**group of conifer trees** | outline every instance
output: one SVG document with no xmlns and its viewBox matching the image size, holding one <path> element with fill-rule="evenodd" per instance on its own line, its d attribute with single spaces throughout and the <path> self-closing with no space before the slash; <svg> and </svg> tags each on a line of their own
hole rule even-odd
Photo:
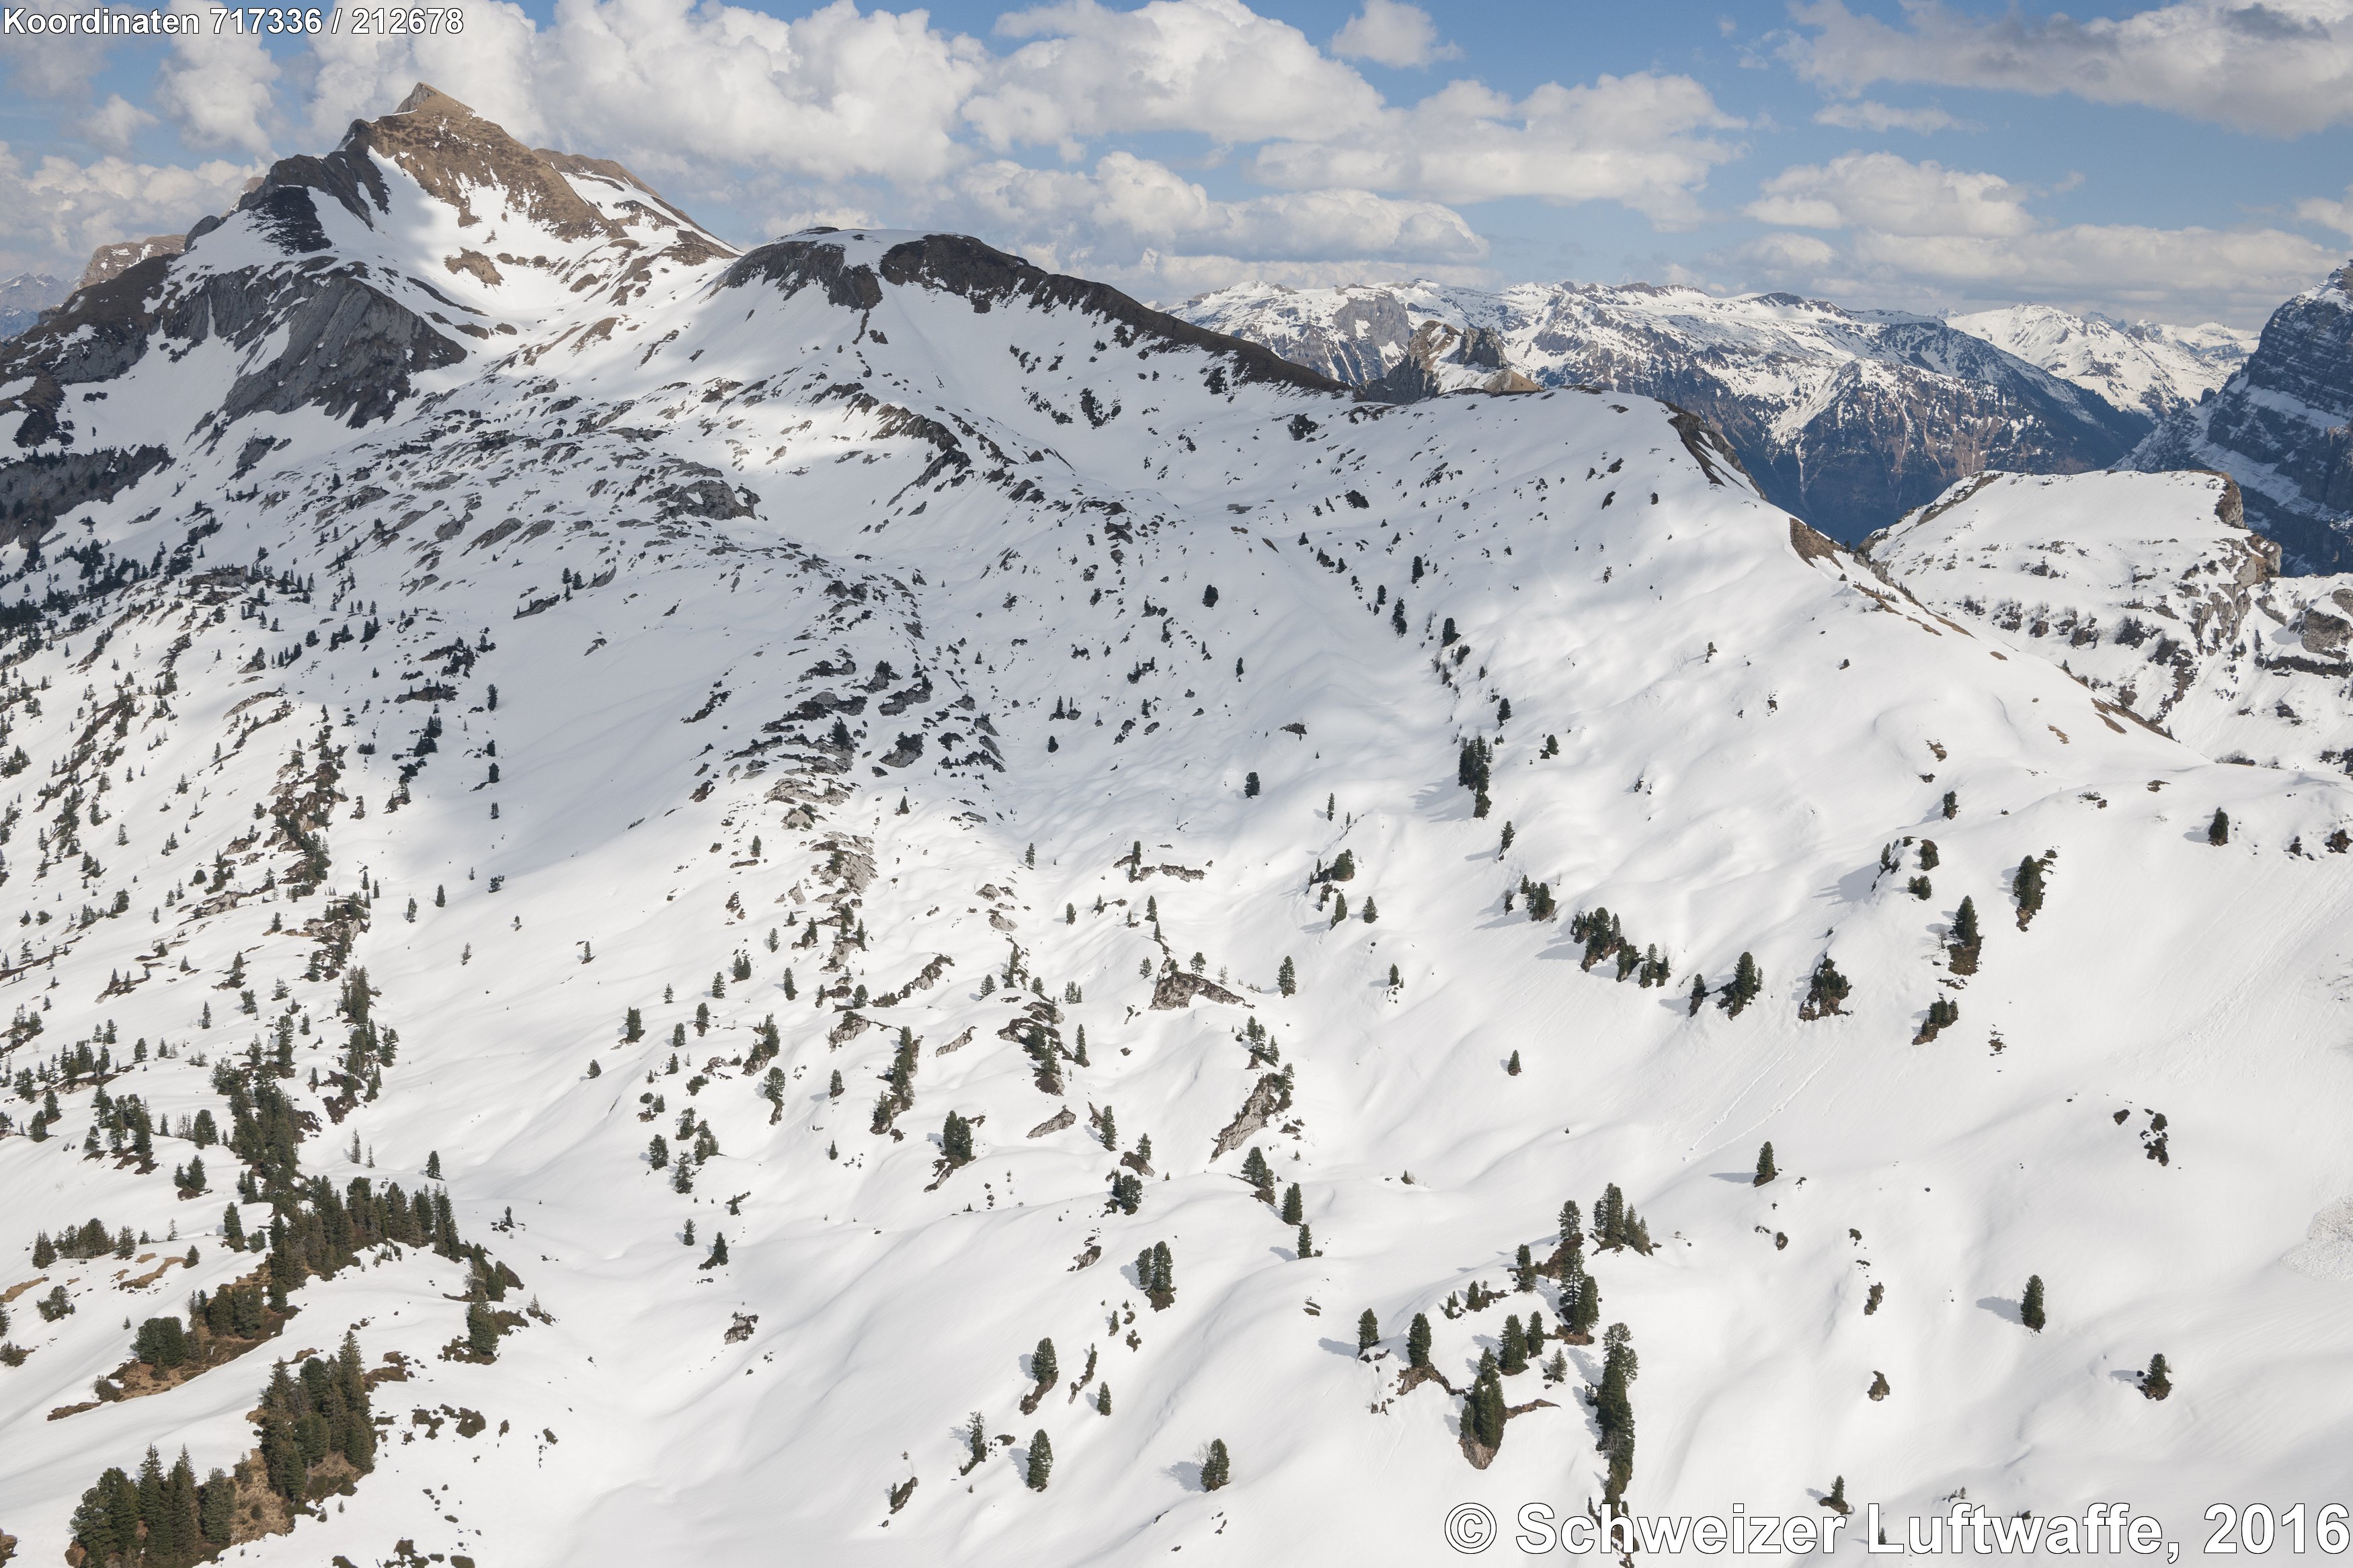
<svg viewBox="0 0 2353 1568">
<path fill-rule="evenodd" d="M 182 1568 L 215 1558 L 241 1535 L 253 1536 L 261 1510 L 258 1490 L 266 1487 L 298 1510 L 329 1479 L 334 1459 L 358 1476 L 374 1468 L 375 1441 L 368 1389 L 356 1339 L 348 1331 L 334 1358 L 307 1357 L 294 1372 L 280 1363 L 263 1394 L 259 1414 L 259 1456 L 239 1463 L 235 1476 L 217 1468 L 199 1483 L 185 1451 L 167 1468 L 151 1446 L 135 1479 L 120 1468 L 111 1468 L 86 1491 L 71 1520 L 72 1539 L 84 1568 Z"/>
</svg>

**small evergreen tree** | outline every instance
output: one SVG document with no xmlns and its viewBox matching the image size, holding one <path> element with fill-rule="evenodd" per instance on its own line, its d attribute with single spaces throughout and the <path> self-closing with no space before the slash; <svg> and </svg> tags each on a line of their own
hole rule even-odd
<svg viewBox="0 0 2353 1568">
<path fill-rule="evenodd" d="M 1287 954 L 1282 962 L 1278 974 L 1278 988 L 1281 994 L 1287 997 L 1295 994 L 1297 988 L 1296 973 L 1293 959 Z"/>
<path fill-rule="evenodd" d="M 1777 1179 L 1778 1172 L 1775 1163 L 1772 1143 L 1768 1141 L 1761 1145 L 1757 1157 L 1753 1184 L 1760 1187 Z"/>
<path fill-rule="evenodd" d="M 2018 924 L 2022 931 L 2042 905 L 2044 890 L 2042 865 L 2035 858 L 2029 856 L 2022 858 L 2013 879 L 2012 892 L 2018 906 Z"/>
<path fill-rule="evenodd" d="M 1096 1405 L 1099 1414 L 1108 1417 L 1113 1412 L 1112 1394 L 1108 1383 L 1099 1384 Z"/>
<path fill-rule="evenodd" d="M 1499 1367 L 1505 1375 L 1515 1375 L 1525 1371 L 1527 1364 L 1527 1351 L 1525 1330 L 1520 1318 L 1516 1314 L 1508 1316 L 1501 1338 Z"/>
<path fill-rule="evenodd" d="M 2153 1355 L 2142 1381 L 2142 1389 L 2146 1396 L 2153 1400 L 2164 1400 L 2171 1391 L 2168 1363 L 2161 1352 Z"/>
<path fill-rule="evenodd" d="M 1366 1309 L 1360 1317 L 1358 1328 L 1359 1353 L 1369 1351 L 1379 1342 L 1380 1335 L 1377 1315 L 1371 1309 Z"/>
<path fill-rule="evenodd" d="M 476 1357 L 486 1360 L 494 1358 L 500 1330 L 490 1309 L 483 1301 L 470 1303 L 467 1313 L 467 1327 L 469 1348 Z"/>
<path fill-rule="evenodd" d="M 1943 816 L 1948 819 L 1956 818 L 1957 812 L 1957 796 L 1956 791 L 1948 790 L 1943 795 L 1942 806 Z"/>
<path fill-rule="evenodd" d="M 1047 1489 L 1053 1460 L 1051 1446 L 1047 1434 L 1041 1429 L 1034 1434 L 1029 1448 L 1026 1481 L 1030 1489 L 1041 1492 Z"/>
<path fill-rule="evenodd" d="M 1409 1331 L 1407 1349 L 1409 1365 L 1415 1367 L 1427 1367 L 1430 1365 L 1431 1331 L 1426 1314 L 1416 1313 Z"/>
<path fill-rule="evenodd" d="M 1836 968 L 1826 953 L 1820 961 L 1810 981 L 1808 996 L 1800 1011 L 1800 1017 L 1818 1017 L 1841 1012 L 1844 1002 L 1851 994 L 1851 984 Z"/>
<path fill-rule="evenodd" d="M 1042 1338 L 1032 1353 L 1030 1370 L 1033 1382 L 1041 1389 L 1050 1386 L 1058 1378 L 1059 1369 L 1055 1348 L 1050 1338 Z"/>
<path fill-rule="evenodd" d="M 716 1233 L 707 1261 L 707 1266 L 720 1266 L 727 1264 L 729 1260 L 728 1247 L 723 1233 Z"/>
<path fill-rule="evenodd" d="M 1509 1076 L 1519 1076 L 1523 1070 L 1519 1053 L 1515 1048 L 1511 1054 L 1506 1064 L 1506 1071 Z"/>
<path fill-rule="evenodd" d="M 1687 1016 L 1695 1016 L 1707 999 L 1708 988 L 1703 976 L 1694 974 L 1693 982 Z"/>
<path fill-rule="evenodd" d="M 1303 1260 L 1315 1256 L 1311 1226 L 1303 1222 L 1299 1226 L 1296 1241 L 1297 1256 Z"/>
<path fill-rule="evenodd" d="M 1201 1469 L 1201 1481 L 1205 1490 L 1211 1491 L 1222 1489 L 1229 1482 L 1230 1468 L 1229 1455 L 1223 1439 L 1213 1439 Z"/>
<path fill-rule="evenodd" d="M 2218 807 L 2210 824 L 2208 837 L 2210 845 L 2218 847 L 2228 845 L 2230 835 L 2230 820 L 2226 811 Z"/>
<path fill-rule="evenodd" d="M 965 1468 L 967 1471 L 987 1460 L 990 1449 L 982 1412 L 975 1411 L 970 1414 L 965 1431 L 969 1461 Z"/>
<path fill-rule="evenodd" d="M 2044 1328 L 2046 1321 L 2043 1283 L 2039 1275 L 2030 1276 L 2023 1293 L 2021 1307 L 2021 1321 L 2026 1327 L 2038 1333 Z"/>
<path fill-rule="evenodd" d="M 1845 1484 L 1843 1475 L 1834 1477 L 1833 1486 L 1822 1501 L 1822 1505 L 1842 1515 L 1852 1512 L 1852 1506 L 1845 1498 Z"/>
<path fill-rule="evenodd" d="M 1256 797 L 1261 792 L 1261 784 L 1259 774 L 1255 772 L 1251 772 L 1247 774 L 1244 788 L 1245 798 Z"/>
<path fill-rule="evenodd" d="M 1761 974 L 1751 952 L 1743 952 L 1737 962 L 1733 978 L 1721 991 L 1722 1003 L 1728 1016 L 1736 1016 L 1761 991 Z"/>
<path fill-rule="evenodd" d="M 1300 1184 L 1293 1183 L 1286 1191 L 1282 1202 L 1281 1213 L 1282 1220 L 1288 1225 L 1297 1226 L 1303 1221 L 1303 1196 Z"/>
<path fill-rule="evenodd" d="M 426 1165 L 425 1173 L 427 1178 L 438 1180 L 442 1179 L 442 1171 L 438 1151 L 428 1152 L 428 1159 Z"/>
<path fill-rule="evenodd" d="M 973 1157 L 971 1123 L 958 1113 L 951 1110 L 946 1117 L 942 1134 L 943 1155 L 953 1166 L 969 1163 Z"/>
<path fill-rule="evenodd" d="M 1504 1435 L 1505 1410 L 1499 1380 L 1494 1368 L 1484 1367 L 1466 1399 L 1463 1421 L 1472 1443 L 1492 1451 L 1499 1448 Z"/>
</svg>

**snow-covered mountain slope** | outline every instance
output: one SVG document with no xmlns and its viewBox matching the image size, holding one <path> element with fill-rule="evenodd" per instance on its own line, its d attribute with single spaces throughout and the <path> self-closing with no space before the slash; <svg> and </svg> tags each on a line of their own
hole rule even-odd
<svg viewBox="0 0 2353 1568">
<path fill-rule="evenodd" d="M 20 274 L 0 282 L 0 339 L 14 336 L 33 325 L 42 310 L 62 301 L 69 290 L 61 280 L 41 274 Z"/>
<path fill-rule="evenodd" d="M 1186 302 L 1177 312 L 1192 321 L 1263 343 L 1317 372 L 1397 397 L 1460 389 L 1472 378 L 1429 378 L 1406 368 L 1416 332 L 1431 321 L 1499 346 L 1495 364 L 1546 386 L 1598 386 L 1667 400 L 1698 413 L 1723 430 L 1767 498 L 1839 539 L 1854 542 L 1987 467 L 2065 473 L 2109 466 L 2149 428 L 2147 413 L 2111 405 L 2103 394 L 1936 318 L 1852 310 L 1781 293 L 1724 298 L 1681 287 L 1528 284 L 1492 292 L 1422 283 L 1314 290 L 1243 284 Z"/>
<path fill-rule="evenodd" d="M 1586 1508 L 1608 1481 L 1587 1386 L 1618 1323 L 1641 1358 L 1615 1447 L 1631 1508 L 1825 1516 L 1823 1491 L 1926 1514 L 1960 1489 L 2002 1516 L 2129 1498 L 2194 1546 L 2210 1498 L 2327 1498 L 2341 1467 L 2353 1074 L 2342 1040 L 2353 790 L 2335 773 L 2218 765 L 1900 590 L 1758 497 L 1704 423 L 1643 398 L 1575 392 L 1373 405 L 1277 358 L 950 235 L 809 232 L 729 258 L 620 171 L 544 161 L 435 96 L 293 163 L 222 225 L 74 302 L 5 363 L 28 471 L 67 476 L 5 591 L 6 871 L 9 1135 L 0 1139 L 11 1365 L 1 1393 L 0 1528 L 53 1563 L 100 1471 L 187 1449 L 196 1478 L 248 1452 L 269 1362 L 354 1341 L 382 1425 L 368 1474 L 301 1446 L 345 1429 L 263 1426 L 283 1482 L 323 1494 L 286 1535 L 266 1479 L 221 1479 L 239 1561 L 478 1563 L 1364 1562 L 1437 1555 L 1451 1506 Z M 274 1336 L 160 1393 L 131 1360 L 135 1329 L 263 1260 L 295 1311 Z M 1594 1334 L 1497 1376 L 1501 1447 L 1465 1443 L 1463 1394 L 1535 1310 L 1556 1336 L 1583 1268 L 1599 1283 Z M 97 1217 L 130 1254 L 31 1262 L 36 1235 Z M 1645 1222 L 1562 1251 L 1562 1203 L 1590 1228 L 1613 1189 Z M 447 1196 L 448 1230 L 406 1218 L 419 1190 Z M 2157 1352 L 2175 1368 L 2163 1403 L 2134 1379 Z M 2048 1287 L 2040 1332 L 2017 1321 L 2030 1275 Z M 1401 1376 L 1423 1316 L 1432 1376 Z"/>
<path fill-rule="evenodd" d="M 2158 420 L 2195 404 L 2224 384 L 2255 348 L 2256 334 L 2212 322 L 2188 328 L 2148 321 L 2124 323 L 2094 312 L 2081 315 L 2043 305 L 2027 304 L 1947 317 L 1947 323 L 2097 395 L 2116 408 L 2136 410 Z"/>
<path fill-rule="evenodd" d="M 2352 577 L 2280 577 L 2277 545 L 2246 528 L 2238 486 L 2221 474 L 2107 474 L 2063 477 L 1979 476 L 1865 544 L 1865 555 L 1930 608 L 2064 668 L 2095 693 L 2211 757 L 2278 766 L 2338 767 L 2353 749 Z"/>
<path fill-rule="evenodd" d="M 2353 374 L 2347 352 L 2353 331 L 2353 282 L 2342 269 L 2327 282 L 2283 304 L 2268 320 L 2254 351 L 2216 396 L 2168 417 L 2138 446 L 2124 465 L 2145 472 L 2208 468 L 2230 474 L 2241 486 L 2253 526 L 2281 543 L 2290 570 L 2312 573 L 2353 570 L 2353 540 L 2348 540 L 2347 520 L 2353 517 L 2353 457 L 2348 457 L 2346 430 L 2353 416 Z"/>
</svg>

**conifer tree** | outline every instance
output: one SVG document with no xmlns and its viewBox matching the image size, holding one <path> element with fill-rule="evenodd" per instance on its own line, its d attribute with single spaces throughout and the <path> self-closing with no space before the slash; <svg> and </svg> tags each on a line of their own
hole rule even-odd
<svg viewBox="0 0 2353 1568">
<path fill-rule="evenodd" d="M 1810 980 L 1808 996 L 1800 1010 L 1800 1018 L 1813 1018 L 1839 1013 L 1851 993 L 1851 984 L 1836 968 L 1826 953 L 1820 961 Z"/>
<path fill-rule="evenodd" d="M 1246 1154 L 1241 1174 L 1262 1197 L 1271 1199 L 1273 1176 L 1261 1149 L 1254 1144 Z"/>
<path fill-rule="evenodd" d="M 1703 976 L 1695 974 L 1693 981 L 1687 1016 L 1694 1017 L 1708 998 L 1708 988 Z"/>
<path fill-rule="evenodd" d="M 1255 772 L 1250 772 L 1246 777 L 1243 793 L 1246 798 L 1256 797 L 1261 792 L 1261 784 L 1259 774 Z"/>
<path fill-rule="evenodd" d="M 1507 1317 L 1502 1335 L 1499 1360 L 1500 1370 L 1506 1375 L 1515 1375 L 1525 1371 L 1527 1363 L 1527 1350 L 1524 1327 L 1519 1317 L 1514 1314 Z"/>
<path fill-rule="evenodd" d="M 1222 1489 L 1229 1481 L 1230 1463 L 1228 1447 L 1222 1439 L 1213 1439 L 1201 1469 L 1201 1481 L 1205 1490 L 1211 1491 Z"/>
<path fill-rule="evenodd" d="M 1492 1451 L 1500 1447 L 1505 1421 L 1505 1411 L 1498 1375 L 1492 1363 L 1484 1364 L 1465 1402 L 1463 1422 L 1471 1439 L 1475 1445 Z"/>
<path fill-rule="evenodd" d="M 1283 1197 L 1281 1214 L 1285 1224 L 1295 1226 L 1303 1221 L 1303 1196 L 1300 1184 L 1294 1183 L 1288 1187 Z"/>
<path fill-rule="evenodd" d="M 2021 1319 L 2025 1327 L 2038 1333 L 2044 1328 L 2046 1321 L 2043 1283 L 2039 1275 L 2030 1276 L 2023 1293 L 2021 1307 Z"/>
<path fill-rule="evenodd" d="M 946 1117 L 942 1134 L 943 1155 L 954 1166 L 970 1162 L 973 1157 L 971 1123 L 957 1112 L 950 1111 Z"/>
<path fill-rule="evenodd" d="M 497 1324 L 486 1303 L 479 1301 L 470 1304 L 467 1314 L 468 1346 L 476 1357 L 487 1360 L 494 1358 L 499 1334 Z"/>
<path fill-rule="evenodd" d="M 1721 991 L 1722 1003 L 1728 1016 L 1736 1016 L 1761 991 L 1761 974 L 1751 953 L 1745 952 L 1739 957 L 1733 978 Z"/>
<path fill-rule="evenodd" d="M 1416 1313 L 1409 1327 L 1407 1347 L 1409 1366 L 1427 1367 L 1430 1364 L 1431 1330 L 1426 1314 Z"/>
<path fill-rule="evenodd" d="M 2218 807 L 2210 824 L 2208 837 L 2209 845 L 2219 847 L 2227 845 L 2230 837 L 2231 824 L 2226 811 Z"/>
<path fill-rule="evenodd" d="M 2039 911 L 2043 900 L 2043 871 L 2041 862 L 2031 855 L 2022 858 L 2013 878 L 2012 893 L 2018 906 L 2018 922 L 2021 930 L 2026 929 L 2033 915 Z"/>
<path fill-rule="evenodd" d="M 716 1233 L 707 1261 L 706 1266 L 720 1266 L 727 1264 L 729 1260 L 727 1244 L 723 1233 Z"/>
<path fill-rule="evenodd" d="M 1843 1515 L 1852 1511 L 1852 1506 L 1845 1498 L 1845 1484 L 1843 1475 L 1834 1477 L 1833 1485 L 1821 1505 Z"/>
<path fill-rule="evenodd" d="M 428 1159 L 426 1165 L 425 1173 L 427 1178 L 438 1180 L 442 1179 L 442 1171 L 438 1151 L 428 1152 Z"/>
<path fill-rule="evenodd" d="M 1050 1337 L 1040 1340 L 1032 1353 L 1030 1370 L 1033 1382 L 1041 1389 L 1049 1387 L 1058 1380 L 1059 1367 L 1054 1345 Z"/>
<path fill-rule="evenodd" d="M 1359 1354 L 1370 1350 L 1378 1342 L 1380 1336 L 1377 1314 L 1370 1309 L 1366 1309 L 1360 1317 L 1358 1327 Z"/>
<path fill-rule="evenodd" d="M 1113 1412 L 1112 1394 L 1108 1383 L 1099 1384 L 1096 1405 L 1099 1414 L 1108 1417 Z"/>
<path fill-rule="evenodd" d="M 1278 973 L 1278 988 L 1281 994 L 1287 997 L 1295 994 L 1297 988 L 1296 974 L 1293 959 L 1287 954 L 1282 961 Z"/>
<path fill-rule="evenodd" d="M 1029 1449 L 1026 1478 L 1026 1483 L 1030 1489 L 1041 1492 L 1047 1489 L 1053 1460 L 1051 1447 L 1047 1434 L 1041 1429 L 1034 1434 Z"/>
<path fill-rule="evenodd" d="M 1753 1185 L 1761 1186 L 1777 1179 L 1778 1172 L 1775 1164 L 1773 1147 L 1768 1140 L 1762 1144 L 1757 1156 Z"/>
<path fill-rule="evenodd" d="M 1626 1484 L 1630 1480 L 1635 1426 L 1629 1388 L 1639 1373 L 1639 1360 L 1630 1344 L 1630 1332 L 1623 1323 L 1612 1323 L 1603 1336 L 1605 1350 L 1602 1380 L 1594 1398 L 1595 1417 L 1601 1433 L 1600 1447 L 1609 1459 L 1609 1475 L 1605 1495 L 1613 1502 L 1622 1498 Z"/>
<path fill-rule="evenodd" d="M 2161 1352 L 2153 1355 L 2148 1367 L 2142 1379 L 2142 1389 L 2146 1396 L 2153 1400 L 2164 1400 L 2171 1391 L 2168 1363 Z"/>
</svg>

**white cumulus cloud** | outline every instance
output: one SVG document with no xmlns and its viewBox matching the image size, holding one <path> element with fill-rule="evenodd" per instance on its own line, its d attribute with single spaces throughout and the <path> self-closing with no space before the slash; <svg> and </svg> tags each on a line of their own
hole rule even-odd
<svg viewBox="0 0 2353 1568">
<path fill-rule="evenodd" d="M 1616 201 L 1669 225 L 1698 218 L 1697 195 L 1713 167 L 1736 156 L 1735 149 L 1708 133 L 1740 124 L 1718 109 L 1704 87 L 1687 77 L 1643 73 L 1571 87 L 1548 82 L 1518 101 L 1475 82 L 1457 81 L 1405 110 L 1386 110 L 1373 124 L 1344 134 L 1277 142 L 1260 151 L 1254 170 L 1270 184 L 1293 187 L 1353 186 L 1406 193 L 1451 203 L 1530 195 L 1555 202 Z"/>
<path fill-rule="evenodd" d="M 1345 24 L 1333 40 L 1333 52 L 1344 58 L 1363 58 L 1394 68 L 1423 67 L 1440 58 L 1460 58 L 1460 47 L 1440 44 L 1436 25 L 1427 11 L 1400 0 L 1365 0 L 1364 7 Z"/>
<path fill-rule="evenodd" d="M 1030 39 L 992 66 L 987 85 L 965 106 L 965 116 L 992 148 L 1059 143 L 1111 132 L 1187 130 L 1228 144 L 1275 137 L 1318 136 L 1372 122 L 1380 110 L 1380 95 L 1354 69 L 1325 56 L 1295 26 L 1256 14 L 1238 0 L 1152 0 L 1132 11 L 1114 11 L 1090 0 L 1066 0 L 1001 17 L 997 31 L 1008 37 Z"/>
<path fill-rule="evenodd" d="M 2000 237 L 2024 235 L 2035 226 L 2018 189 L 1996 174 L 1949 170 L 1934 162 L 1913 163 L 1894 153 L 1850 153 L 1822 165 L 1796 165 L 1763 182 L 1760 197 L 1744 209 L 1748 216 L 1773 225 L 1821 229 L 1864 227 L 1892 235 Z"/>
<path fill-rule="evenodd" d="M 1929 308 L 1964 300 L 2033 300 L 2126 314 L 2157 312 L 2173 320 L 2248 319 L 2316 281 L 2335 263 L 2334 254 L 2309 238 L 2274 227 L 2220 228 L 2045 223 L 2028 209 L 2031 193 L 1995 174 L 1950 169 L 1887 153 L 1855 153 L 1822 164 L 1793 166 L 1766 181 L 1746 215 L 1780 228 L 1746 245 L 1730 259 L 1757 280 L 1843 297 L 1897 300 Z M 2307 203 L 2303 216 L 2329 222 L 2318 208 L 2333 207 L 2353 233 L 2353 204 Z"/>
<path fill-rule="evenodd" d="M 259 164 L 212 160 L 193 167 L 147 164 L 111 156 L 84 164 L 53 155 L 30 164 L 0 142 L 0 257 L 16 258 L 16 266 L 72 264 L 75 268 L 101 245 L 153 234 L 184 232 L 199 219 L 232 206 L 248 181 L 261 173 Z"/>
<path fill-rule="evenodd" d="M 258 35 L 206 26 L 174 37 L 171 54 L 158 72 L 154 89 L 154 106 L 178 127 L 182 140 L 193 147 L 234 147 L 256 154 L 268 153 L 273 142 L 268 122 L 273 115 L 273 88 L 280 70 Z M 172 9 L 212 22 L 211 9 L 195 0 L 175 0 Z"/>
<path fill-rule="evenodd" d="M 1923 83 L 2077 97 L 2099 103 L 2140 105 L 2273 135 L 2294 136 L 2353 120 L 2353 4 L 2347 0 L 2280 0 L 2273 5 L 2233 0 L 2186 0 L 2116 16 L 2031 16 L 2012 7 L 1988 15 L 1957 11 L 1935 0 L 1906 0 L 1900 23 L 1854 13 L 1841 0 L 1814 0 L 1792 7 L 1807 35 L 1790 43 L 1786 53 L 1803 75 L 1834 90 L 1852 94 L 1878 82 Z"/>
</svg>

